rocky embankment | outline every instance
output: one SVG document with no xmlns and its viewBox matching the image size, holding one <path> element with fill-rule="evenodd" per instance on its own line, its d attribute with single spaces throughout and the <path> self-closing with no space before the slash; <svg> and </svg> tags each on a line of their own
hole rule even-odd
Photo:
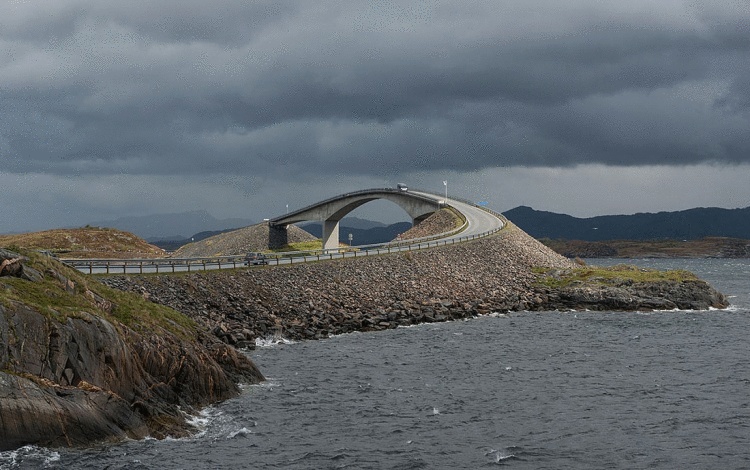
<svg viewBox="0 0 750 470">
<path fill-rule="evenodd" d="M 413 239 L 431 236 L 448 232 L 461 226 L 465 221 L 451 208 L 445 208 L 436 212 L 420 223 L 400 235 L 400 239 L 405 240 Z"/>
<path fill-rule="evenodd" d="M 264 378 L 249 359 L 173 310 L 146 302 L 142 298 L 110 289 L 77 273 L 54 260 L 32 253 L 27 256 L 0 249 L 0 422 L 0 452 L 29 444 L 52 446 L 75 446 L 127 438 L 183 436 L 193 429 L 186 422 L 186 416 L 202 407 L 239 394 L 238 382 L 256 383 Z"/>
<path fill-rule="evenodd" d="M 155 302 L 167 305 L 186 314 L 212 331 L 225 342 L 239 346 L 252 346 L 256 338 L 276 336 L 299 340 L 357 331 L 373 331 L 420 323 L 462 319 L 492 312 L 569 309 L 572 302 L 561 293 L 545 287 L 535 269 L 541 266 L 563 270 L 573 269 L 576 265 L 538 242 L 510 223 L 507 228 L 496 235 L 472 242 L 415 252 L 298 265 L 176 275 L 111 277 L 104 280 L 109 286 L 138 293 Z M 695 298 L 695 291 L 715 292 L 705 282 L 671 293 Z M 631 302 L 626 310 L 648 309 L 656 307 L 652 297 L 643 297 L 643 302 Z M 597 305 L 606 295 L 590 296 L 591 305 Z M 723 306 L 718 300 L 702 304 L 702 308 Z M 580 308 L 588 308 L 580 295 L 576 304 Z"/>
<path fill-rule="evenodd" d="M 205 257 L 233 255 L 243 255 L 249 252 L 259 252 L 268 250 L 273 235 L 270 231 L 268 223 L 262 223 L 219 234 L 196 242 L 190 243 L 179 248 L 172 256 L 176 258 Z M 287 229 L 287 243 L 296 243 L 317 240 L 313 235 L 291 224 Z"/>
</svg>

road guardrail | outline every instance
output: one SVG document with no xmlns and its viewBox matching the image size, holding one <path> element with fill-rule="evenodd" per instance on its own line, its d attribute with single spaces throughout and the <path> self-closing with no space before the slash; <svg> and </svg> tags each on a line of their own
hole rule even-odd
<svg viewBox="0 0 750 470">
<path fill-rule="evenodd" d="M 265 253 L 267 265 L 293 264 L 335 259 L 378 255 L 390 253 L 420 250 L 470 241 L 491 235 L 502 229 L 505 224 L 488 231 L 477 234 L 455 237 L 459 233 L 467 229 L 468 223 L 464 215 L 457 211 L 463 220 L 462 225 L 450 231 L 425 237 L 345 248 Z M 247 265 L 244 254 L 240 255 L 185 258 L 106 259 L 61 258 L 60 261 L 82 272 L 108 274 L 141 274 L 149 272 L 155 273 L 204 271 L 218 269 L 243 267 Z M 498 213 L 471 203 L 473 206 L 489 212 L 505 222 L 505 217 Z"/>
</svg>

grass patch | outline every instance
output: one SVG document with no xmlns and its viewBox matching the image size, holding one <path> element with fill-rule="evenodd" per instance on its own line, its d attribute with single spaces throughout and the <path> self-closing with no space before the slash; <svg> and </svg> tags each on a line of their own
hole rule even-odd
<svg viewBox="0 0 750 470">
<path fill-rule="evenodd" d="M 650 283 L 664 281 L 679 282 L 697 280 L 697 276 L 690 272 L 683 270 L 676 270 L 662 271 L 637 267 L 629 265 L 617 265 L 609 267 L 596 267 L 588 266 L 567 270 L 560 270 L 544 268 L 535 268 L 534 272 L 539 275 L 538 284 L 551 288 L 562 288 L 582 284 L 590 284 L 611 285 L 625 282 L 640 283 Z"/>
<path fill-rule="evenodd" d="M 114 289 L 104 285 L 97 286 L 97 288 L 104 297 L 113 303 L 111 316 L 132 329 L 144 328 L 152 331 L 157 326 L 165 329 L 182 338 L 193 338 L 196 331 L 196 323 L 188 317 L 173 309 L 149 301 L 135 294 Z"/>
<path fill-rule="evenodd" d="M 447 212 L 448 216 L 452 218 L 452 229 L 456 229 L 460 227 L 465 223 L 466 223 L 466 219 L 464 215 L 459 211 L 452 207 L 447 208 L 442 210 Z"/>
<path fill-rule="evenodd" d="M 94 258 L 99 257 L 117 257 L 121 258 L 142 257 L 164 257 L 163 251 L 131 233 L 115 229 L 86 226 L 81 228 L 73 229 L 57 229 L 35 232 L 10 235 L 0 235 L 0 246 L 4 246 L 13 251 L 20 252 L 12 247 L 22 247 L 26 249 L 46 250 L 54 253 L 72 257 Z"/>
<path fill-rule="evenodd" d="M 35 282 L 13 277 L 4 277 L 0 279 L 0 302 L 10 309 L 14 303 L 24 304 L 38 311 L 49 318 L 62 322 L 69 318 L 80 318 L 86 313 L 97 315 L 109 320 L 115 320 L 135 330 L 152 331 L 159 326 L 182 338 L 194 338 L 196 331 L 196 325 L 194 321 L 173 309 L 151 302 L 136 294 L 116 290 L 93 280 L 53 259 L 35 252 L 19 250 L 19 252 L 30 259 L 25 265 L 37 270 L 44 275 L 44 280 Z M 102 307 L 111 302 L 111 308 Z"/>
<path fill-rule="evenodd" d="M 299 242 L 288 244 L 280 248 L 276 248 L 269 251 L 274 253 L 292 251 L 322 251 L 322 241 L 319 239 L 309 241 Z"/>
<path fill-rule="evenodd" d="M 51 318 L 62 321 L 69 317 L 79 316 L 80 312 L 92 310 L 89 302 L 84 301 L 84 296 L 68 295 L 58 282 L 46 279 L 41 282 L 32 282 L 16 278 L 5 277 L 1 282 L 4 288 L 0 291 L 0 298 L 5 308 L 11 308 L 14 302 L 20 303 L 28 306 Z"/>
<path fill-rule="evenodd" d="M 318 240 L 299 242 L 289 244 L 282 247 L 270 250 L 270 253 L 281 253 L 283 257 L 310 256 L 314 256 L 321 253 L 323 251 L 322 242 L 319 238 Z M 355 247 L 350 247 L 340 243 L 337 250 L 350 252 L 353 251 L 359 251 L 359 249 Z M 285 255 L 284 252 L 296 252 L 292 255 Z"/>
</svg>

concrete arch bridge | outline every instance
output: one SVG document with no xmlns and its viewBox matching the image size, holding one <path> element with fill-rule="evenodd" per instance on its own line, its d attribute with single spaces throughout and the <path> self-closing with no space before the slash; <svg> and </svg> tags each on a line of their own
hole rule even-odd
<svg viewBox="0 0 750 470">
<path fill-rule="evenodd" d="M 358 207 L 374 200 L 381 199 L 391 201 L 404 209 L 411 218 L 415 226 L 441 208 L 446 206 L 446 202 L 440 197 L 426 193 L 387 188 L 363 190 L 342 194 L 269 220 L 271 246 L 281 246 L 286 244 L 286 227 L 291 224 L 307 221 L 321 221 L 323 226 L 322 237 L 324 249 L 337 249 L 339 245 L 339 224 L 341 219 Z"/>
</svg>

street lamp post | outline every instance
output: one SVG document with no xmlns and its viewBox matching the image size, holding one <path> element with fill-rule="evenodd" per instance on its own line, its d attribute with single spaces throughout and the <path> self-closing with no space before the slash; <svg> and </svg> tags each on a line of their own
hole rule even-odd
<svg viewBox="0 0 750 470">
<path fill-rule="evenodd" d="M 444 180 L 443 183 L 445 187 L 445 198 L 447 204 L 448 194 L 448 181 L 446 180 Z"/>
</svg>

